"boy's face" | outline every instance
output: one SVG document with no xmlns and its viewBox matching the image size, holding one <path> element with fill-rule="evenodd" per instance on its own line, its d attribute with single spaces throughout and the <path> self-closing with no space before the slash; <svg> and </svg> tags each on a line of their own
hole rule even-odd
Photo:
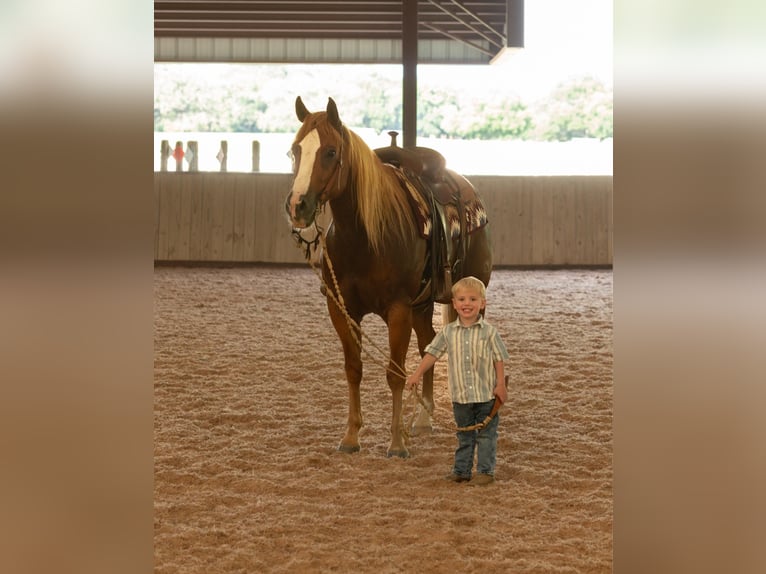
<svg viewBox="0 0 766 574">
<path fill-rule="evenodd" d="M 453 306 L 457 312 L 458 316 L 462 319 L 472 321 L 476 319 L 483 308 L 485 307 L 486 301 L 478 290 L 467 288 L 461 288 L 456 290 L 452 300 Z"/>
</svg>

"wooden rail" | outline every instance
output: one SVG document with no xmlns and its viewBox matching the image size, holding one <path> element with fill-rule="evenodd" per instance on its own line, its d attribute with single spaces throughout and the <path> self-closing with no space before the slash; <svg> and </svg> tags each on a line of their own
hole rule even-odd
<svg viewBox="0 0 766 574">
<path fill-rule="evenodd" d="M 291 180 L 290 174 L 191 172 L 167 172 L 155 172 L 155 236 L 154 257 L 157 262 L 183 262 L 304 263 L 303 255 L 295 246 L 284 211 L 284 203 Z M 495 266 L 555 267 L 560 266 L 611 266 L 613 261 L 612 176 L 468 176 L 483 198 L 489 215 Z"/>
</svg>

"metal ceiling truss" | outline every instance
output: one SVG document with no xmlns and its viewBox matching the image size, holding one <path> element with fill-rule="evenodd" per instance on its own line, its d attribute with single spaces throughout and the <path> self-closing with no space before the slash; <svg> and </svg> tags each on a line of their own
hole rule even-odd
<svg viewBox="0 0 766 574">
<path fill-rule="evenodd" d="M 176 38 L 267 40 L 354 40 L 362 42 L 401 41 L 403 36 L 403 0 L 396 0 L 363 2 L 346 0 L 327 2 L 288 0 L 284 1 L 250 0 L 158 0 L 154 2 L 155 39 Z M 513 5 L 521 3 L 523 8 L 523 0 L 417 0 L 418 40 L 438 45 L 438 41 L 461 44 L 480 53 L 482 60 L 487 61 L 508 45 L 508 19 L 518 17 L 511 12 Z M 260 61 L 268 61 L 268 54 L 264 53 Z M 475 63 L 475 57 L 466 59 Z M 458 52 L 457 60 L 463 58 Z"/>
</svg>

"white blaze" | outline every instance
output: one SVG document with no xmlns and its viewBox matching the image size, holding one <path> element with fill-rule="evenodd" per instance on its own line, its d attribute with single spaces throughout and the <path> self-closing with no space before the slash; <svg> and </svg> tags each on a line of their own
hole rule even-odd
<svg viewBox="0 0 766 574">
<path fill-rule="evenodd" d="M 295 215 L 295 206 L 308 190 L 310 182 L 316 154 L 320 146 L 320 139 L 317 130 L 313 128 L 303 139 L 298 145 L 301 149 L 299 170 L 294 180 L 293 185 L 291 199 L 292 214 Z"/>
</svg>

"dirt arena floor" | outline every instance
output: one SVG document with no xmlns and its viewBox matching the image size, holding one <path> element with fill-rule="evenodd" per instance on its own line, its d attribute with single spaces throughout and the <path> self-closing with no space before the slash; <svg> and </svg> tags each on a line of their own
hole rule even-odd
<svg viewBox="0 0 766 574">
<path fill-rule="evenodd" d="M 484 487 L 446 482 L 456 443 L 446 379 L 446 358 L 436 364 L 433 433 L 411 437 L 409 459 L 386 458 L 392 402 L 382 366 L 367 358 L 362 386 L 362 451 L 352 455 L 336 452 L 347 418 L 347 392 L 340 346 L 329 320 L 317 278 L 309 267 L 263 267 L 227 268 L 156 267 L 154 272 L 155 426 L 154 552 L 156 573 L 475 573 L 608 573 L 612 567 L 612 273 L 608 270 L 495 271 L 488 289 L 487 319 L 497 326 L 511 356 L 505 370 L 511 377 L 508 402 L 501 411 L 495 484 Z M 367 316 L 362 328 L 386 349 L 385 327 L 379 317 Z M 418 358 L 413 335 L 407 369 L 413 369 Z M 442 326 L 437 304 L 435 327 Z M 415 406 L 408 402 L 405 417 Z"/>
</svg>

